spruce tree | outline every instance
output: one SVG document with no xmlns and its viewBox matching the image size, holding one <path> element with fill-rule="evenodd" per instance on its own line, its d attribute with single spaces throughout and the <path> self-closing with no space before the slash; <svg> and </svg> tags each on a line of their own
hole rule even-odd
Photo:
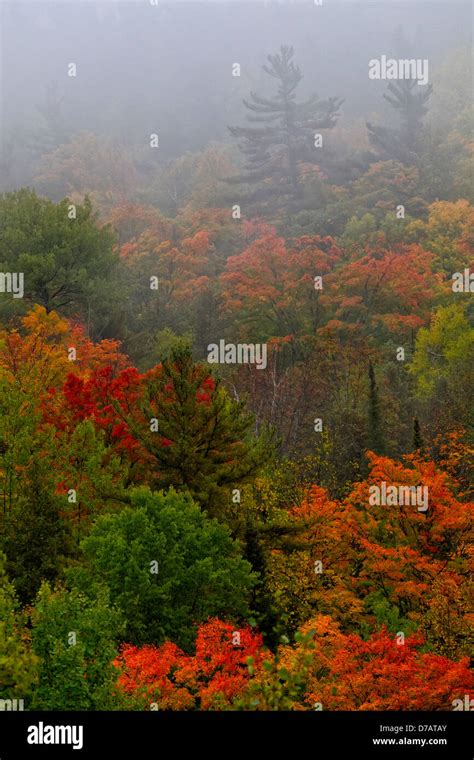
<svg viewBox="0 0 474 760">
<path fill-rule="evenodd" d="M 298 208 L 303 194 L 301 179 L 301 163 L 319 163 L 320 155 L 314 147 L 315 133 L 322 129 L 329 129 L 335 125 L 339 109 L 343 101 L 335 96 L 321 101 L 316 94 L 304 101 L 296 102 L 296 91 L 303 77 L 299 67 L 293 63 L 294 50 L 289 46 L 282 46 L 279 53 L 268 56 L 269 65 L 263 65 L 264 71 L 278 83 L 278 91 L 273 97 L 264 97 L 251 91 L 250 99 L 242 101 L 249 112 L 248 120 L 259 125 L 250 127 L 229 127 L 231 134 L 242 141 L 239 146 L 246 158 L 246 173 L 228 180 L 235 183 L 246 183 L 252 187 L 247 196 L 249 200 L 268 202 L 277 197 L 283 205 L 288 204 Z"/>
</svg>

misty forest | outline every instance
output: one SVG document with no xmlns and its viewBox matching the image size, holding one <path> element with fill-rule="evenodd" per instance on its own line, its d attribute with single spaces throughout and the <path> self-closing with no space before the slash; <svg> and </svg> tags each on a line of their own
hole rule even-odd
<svg viewBox="0 0 474 760">
<path fill-rule="evenodd" d="M 474 484 L 474 256 L 471 7 L 465 2 L 185 2 L 121 1 L 5 2 L 0 4 L 0 696 L 1 709 L 40 710 L 305 710 L 474 710 L 474 683 L 469 658 L 472 647 L 472 524 Z"/>
</svg>

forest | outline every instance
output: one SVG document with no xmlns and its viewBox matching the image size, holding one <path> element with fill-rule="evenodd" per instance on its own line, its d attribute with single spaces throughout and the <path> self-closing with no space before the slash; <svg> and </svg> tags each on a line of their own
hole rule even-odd
<svg viewBox="0 0 474 760">
<path fill-rule="evenodd" d="M 469 4 L 233 3 L 7 3 L 1 4 L 0 191 L 0 702 L 3 710 L 20 701 L 28 711 L 452 711 L 474 709 L 472 581 L 474 488 L 474 270 L 473 123 Z M 402 75 L 387 76 L 390 59 Z"/>
</svg>

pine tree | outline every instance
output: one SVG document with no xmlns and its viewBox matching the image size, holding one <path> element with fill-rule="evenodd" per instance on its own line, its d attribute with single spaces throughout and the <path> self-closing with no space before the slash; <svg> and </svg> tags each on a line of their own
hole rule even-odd
<svg viewBox="0 0 474 760">
<path fill-rule="evenodd" d="M 304 101 L 296 103 L 296 91 L 303 77 L 299 68 L 293 61 L 293 47 L 282 46 L 279 53 L 268 56 L 269 65 L 263 65 L 264 71 L 279 83 L 277 94 L 270 98 L 250 92 L 250 100 L 242 101 L 249 111 L 248 120 L 263 125 L 252 127 L 229 127 L 232 136 L 243 140 L 239 147 L 247 159 L 245 174 L 227 180 L 236 183 L 244 183 L 255 186 L 249 194 L 248 199 L 269 201 L 273 197 L 279 198 L 282 203 L 292 203 L 298 208 L 302 196 L 301 162 L 316 163 L 317 152 L 314 148 L 315 133 L 322 129 L 329 129 L 335 125 L 339 109 L 343 101 L 337 97 L 321 100 L 315 95 Z"/>
<path fill-rule="evenodd" d="M 185 345 L 172 349 L 171 355 L 145 377 L 143 398 L 138 408 L 130 414 L 124 414 L 124 408 L 116 401 L 114 407 L 143 449 L 148 460 L 147 469 L 151 469 L 153 484 L 160 488 L 172 486 L 176 489 L 189 491 L 197 503 L 213 516 L 221 515 L 231 503 L 231 490 L 256 475 L 273 454 L 273 435 L 264 428 L 256 439 L 251 433 L 253 418 L 245 409 L 243 402 L 234 401 L 222 386 L 219 380 L 211 375 L 209 365 L 194 362 L 191 352 Z M 157 422 L 157 431 L 151 431 L 149 422 L 154 418 Z"/>
<path fill-rule="evenodd" d="M 372 362 L 370 362 L 368 371 L 369 383 L 368 423 L 368 441 L 370 450 L 378 454 L 383 454 L 385 447 L 381 425 L 380 404 L 378 389 L 376 381 L 375 374 Z"/>
<path fill-rule="evenodd" d="M 383 96 L 399 114 L 400 127 L 395 129 L 367 124 L 371 144 L 386 157 L 394 159 L 405 164 L 416 164 L 418 159 L 423 128 L 423 118 L 428 110 L 426 104 L 432 92 L 432 85 L 419 86 L 417 80 L 405 79 L 396 83 L 392 82 L 388 85 L 389 94 Z"/>
</svg>

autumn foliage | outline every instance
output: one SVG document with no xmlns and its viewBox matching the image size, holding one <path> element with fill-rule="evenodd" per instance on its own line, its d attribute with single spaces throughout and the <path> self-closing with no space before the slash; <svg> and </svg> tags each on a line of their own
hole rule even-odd
<svg viewBox="0 0 474 760">
<path fill-rule="evenodd" d="M 332 89 L 345 81 L 334 68 L 318 97 L 319 61 L 303 78 L 298 51 L 283 43 L 255 76 L 253 56 L 216 76 L 211 44 L 191 68 L 169 56 L 169 74 L 182 84 L 159 90 L 167 78 L 159 65 L 148 97 L 137 96 L 147 76 L 127 74 L 129 115 L 120 123 L 117 75 L 97 116 L 99 132 L 85 131 L 87 90 L 64 78 L 65 96 L 52 85 L 39 108 L 16 108 L 0 159 L 0 616 L 0 702 L 19 697 L 30 710 L 317 711 L 450 711 L 474 706 L 472 597 L 474 490 L 474 377 L 472 147 L 466 98 L 468 62 L 461 48 L 444 61 L 441 34 L 433 85 L 419 88 L 414 79 L 387 85 L 383 111 L 376 112 L 378 85 L 365 75 L 360 96 Z M 125 5 L 92 19 L 124 40 Z M 171 7 L 143 10 L 171 31 L 175 13 Z M 37 29 L 57 28 L 49 9 Z M 158 53 L 182 38 L 181 26 Z M 141 56 L 122 55 L 124 71 Z M 189 47 L 198 38 L 191 25 L 185 35 Z M 366 89 L 371 121 L 362 116 Z M 142 45 L 155 44 L 152 25 Z M 20 130 L 14 120 L 33 111 Z M 348 86 L 356 83 L 360 67 L 354 67 Z M 396 46 L 411 47 L 397 31 Z M 248 124 L 226 124 L 245 114 Z M 292 9 L 292 22 L 308 8 Z M 26 187 L 11 191 L 19 177 Z M 142 18 L 133 12 L 132 31 Z"/>
<path fill-rule="evenodd" d="M 233 699 L 244 691 L 250 677 L 247 665 L 247 658 L 252 657 L 258 668 L 263 658 L 261 635 L 253 632 L 248 626 L 236 630 L 233 625 L 216 619 L 212 619 L 199 627 L 196 639 L 194 656 L 186 655 L 172 643 L 167 643 L 159 647 L 147 646 L 140 648 L 126 645 L 122 647 L 120 655 L 115 664 L 122 672 L 117 681 L 125 693 L 142 698 L 144 708 L 151 702 L 157 702 L 158 709 L 225 709 L 230 707 Z"/>
<path fill-rule="evenodd" d="M 337 623 L 328 616 L 319 616 L 303 625 L 301 642 L 294 646 L 282 645 L 275 656 L 263 648 L 261 637 L 248 630 L 234 631 L 232 625 L 214 619 L 201 626 L 197 634 L 195 655 L 187 656 L 170 642 L 158 648 L 147 646 L 140 648 L 125 645 L 114 665 L 122 671 L 118 681 L 119 688 L 145 709 L 227 709 L 251 696 L 255 709 L 261 709 L 263 700 L 258 698 L 263 685 L 270 686 L 273 677 L 290 683 L 292 677 L 304 674 L 297 691 L 292 694 L 291 708 L 297 710 L 419 710 L 451 710 L 453 700 L 473 692 L 474 680 L 468 666 L 468 657 L 456 663 L 440 655 L 422 652 L 423 639 L 414 635 L 403 641 L 383 629 L 365 640 L 354 634 L 344 634 Z"/>
<path fill-rule="evenodd" d="M 305 624 L 303 631 L 312 632 L 309 665 L 303 699 L 304 708 L 309 709 L 317 703 L 321 703 L 324 710 L 452 710 L 452 701 L 461 695 L 472 692 L 474 682 L 467 657 L 458 662 L 454 662 L 445 657 L 422 651 L 423 639 L 416 636 L 400 639 L 382 629 L 365 640 L 354 634 L 343 634 L 337 623 L 328 616 L 321 616 Z M 299 668 L 299 661 L 309 648 L 307 640 L 304 645 L 297 646 L 293 651 L 286 647 L 282 654 L 282 664 L 286 664 L 289 670 Z"/>
</svg>

